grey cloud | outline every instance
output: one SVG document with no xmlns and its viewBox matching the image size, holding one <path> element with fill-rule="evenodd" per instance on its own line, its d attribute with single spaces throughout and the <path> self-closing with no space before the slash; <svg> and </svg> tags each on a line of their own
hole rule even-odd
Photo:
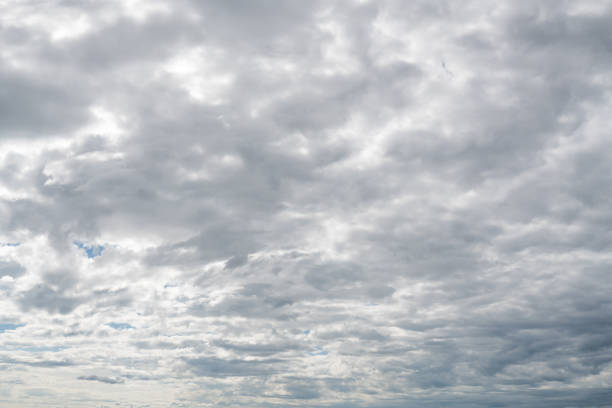
<svg viewBox="0 0 612 408">
<path fill-rule="evenodd" d="M 50 360 L 32 361 L 28 361 L 10 358 L 3 358 L 2 361 L 7 364 L 22 365 L 33 367 L 50 368 L 69 367 L 77 365 L 75 362 L 68 360 Z"/>
<path fill-rule="evenodd" d="M 66 367 L 70 366 L 75 365 L 73 362 L 67 361 L 40 361 L 42 362 L 37 362 L 23 363 L 22 361 L 22 364 L 26 364 L 35 367 L 53 368 L 60 367 Z"/>
<path fill-rule="evenodd" d="M 65 270 L 59 270 L 47 273 L 43 277 L 44 281 L 50 286 L 58 290 L 63 291 L 70 288 L 74 287 L 77 282 L 78 278 L 75 274 L 69 271 Z"/>
<path fill-rule="evenodd" d="M 246 255 L 235 255 L 228 260 L 225 265 L 225 268 L 230 269 L 231 269 L 245 265 L 248 261 L 248 256 Z"/>
<path fill-rule="evenodd" d="M 230 257 L 237 253 L 242 253 L 256 250 L 257 246 L 254 242 L 250 242 L 248 231 L 234 230 L 228 230 L 215 225 L 210 225 L 205 232 L 186 241 L 174 244 L 167 247 L 157 249 L 148 257 L 147 261 L 151 264 L 172 264 L 189 260 L 196 262 L 217 260 Z"/>
<path fill-rule="evenodd" d="M 44 275 L 45 282 L 36 285 L 21 294 L 18 300 L 19 304 L 23 310 L 28 311 L 33 308 L 38 309 L 43 309 L 50 313 L 69 314 L 85 300 L 77 296 L 66 294 L 66 291 L 73 288 L 76 284 L 78 278 L 73 274 L 64 270 L 58 270 Z"/>
<path fill-rule="evenodd" d="M 82 300 L 73 297 L 67 296 L 47 285 L 37 285 L 32 288 L 24 292 L 19 300 L 19 303 L 23 310 L 27 311 L 33 308 L 46 310 L 50 313 L 56 313 L 67 314 L 73 311 L 82 301 Z"/>
<path fill-rule="evenodd" d="M 223 341 L 214 342 L 216 346 L 236 353 L 241 355 L 245 355 L 265 357 L 285 352 L 303 349 L 303 347 L 297 344 L 273 344 L 275 343 L 267 344 L 242 344 L 228 343 Z"/>
<path fill-rule="evenodd" d="M 205 316 L 217 316 L 234 315 L 252 318 L 264 318 L 262 319 L 274 318 L 280 320 L 287 320 L 296 317 L 295 313 L 291 311 L 292 299 L 284 297 L 269 297 L 261 298 L 250 295 L 244 296 L 240 293 L 236 296 L 232 296 L 215 305 L 209 306 L 205 303 L 197 303 L 192 306 L 190 310 L 194 315 Z"/>
<path fill-rule="evenodd" d="M 184 344 L 179 344 L 165 341 L 149 342 L 144 341 L 140 341 L 133 344 L 138 348 L 147 349 L 168 349 L 185 348 L 194 345 Z"/>
<path fill-rule="evenodd" d="M 19 72 L 0 66 L 0 86 L 4 90 L 0 96 L 0 104 L 3 108 L 0 112 L 0 139 L 8 138 L 54 136 L 58 134 L 72 130 L 83 124 L 88 118 L 87 104 L 91 99 L 85 94 L 70 92 L 66 86 L 68 79 L 60 77 L 52 78 L 42 78 Z"/>
<path fill-rule="evenodd" d="M 130 306 L 134 300 L 132 295 L 128 288 L 113 289 L 107 289 L 94 290 L 93 294 L 98 301 L 96 304 L 96 309 L 103 308 L 124 308 Z"/>
<path fill-rule="evenodd" d="M 378 331 L 373 329 L 367 330 L 352 329 L 354 330 L 338 331 L 332 331 L 317 333 L 317 337 L 320 339 L 326 340 L 345 339 L 355 337 L 361 340 L 370 341 L 374 341 L 378 342 L 390 340 L 389 336 L 385 336 Z"/>
<path fill-rule="evenodd" d="M 24 267 L 18 263 L 13 261 L 0 261 L 0 277 L 4 276 L 8 276 L 16 278 L 24 274 L 26 271 Z"/>
<path fill-rule="evenodd" d="M 280 4 L 272 1 L 264 0 L 256 4 L 246 1 L 239 0 L 231 2 L 213 1 L 204 3 L 200 2 L 189 1 L 190 6 L 197 12 L 206 24 L 205 33 L 229 44 L 248 49 L 252 47 L 258 47 L 263 48 L 264 52 L 273 47 L 283 49 L 283 45 L 290 50 L 306 45 L 293 40 L 314 31 L 313 18 L 318 9 L 320 2 L 315 1 L 307 5 L 299 2 L 291 2 Z"/>
<path fill-rule="evenodd" d="M 59 2 L 37 11 L 30 3 L 12 2 L 0 18 L 0 39 L 6 61 L 0 69 L 1 104 L 0 223 L 3 242 L 20 242 L 19 247 L 1 246 L 0 275 L 17 278 L 0 307 L 8 309 L 6 320 L 28 323 L 21 330 L 2 333 L 3 342 L 22 335 L 23 353 L 2 361 L 2 368 L 38 387 L 36 369 L 57 367 L 82 380 L 115 384 L 127 379 L 148 381 L 168 396 L 167 405 L 362 407 L 606 407 L 612 354 L 610 254 L 611 238 L 609 129 L 611 8 L 605 3 L 546 1 L 508 3 L 404 1 L 271 2 L 178 0 L 149 7 L 118 2 Z M 103 256 L 88 259 L 73 246 L 74 240 L 105 245 Z M 50 359 L 36 349 L 51 336 L 68 345 Z M 119 378 L 73 373 L 77 361 L 82 373 L 100 373 L 103 364 L 122 374 Z M 125 389 L 126 403 L 149 404 L 150 398 Z M 99 405 L 105 396 L 93 389 L 79 404 Z M 111 330 L 104 324 L 130 322 L 136 330 Z M 17 384 L 6 394 L 10 405 L 23 389 Z M 77 31 L 61 30 L 67 15 Z M 42 395 L 32 404 L 53 404 Z M 70 394 L 58 386 L 56 396 Z"/>
<path fill-rule="evenodd" d="M 256 360 L 241 360 L 237 359 L 227 360 L 210 357 L 203 357 L 199 358 L 189 359 L 185 361 L 188 367 L 197 375 L 205 377 L 221 377 L 264 376 L 268 376 L 278 372 L 278 365 L 284 361 L 276 359 Z"/>
<path fill-rule="evenodd" d="M 109 384 L 122 384 L 126 381 L 122 378 L 117 378 L 107 377 L 94 375 L 91 375 L 87 376 L 82 376 L 78 377 L 79 380 L 90 381 L 95 381 L 104 383 Z"/>
<path fill-rule="evenodd" d="M 302 400 L 307 400 L 319 398 L 321 395 L 318 390 L 316 384 L 306 383 L 293 382 L 286 385 L 285 389 L 289 394 L 288 398 Z"/>
<path fill-rule="evenodd" d="M 333 264 L 329 265 L 317 265 L 312 267 L 305 275 L 305 281 L 319 290 L 327 290 L 333 288 L 337 285 L 352 285 L 357 283 L 362 280 L 364 275 L 362 269 L 357 265 L 342 265 L 344 264 L 336 265 Z"/>
</svg>

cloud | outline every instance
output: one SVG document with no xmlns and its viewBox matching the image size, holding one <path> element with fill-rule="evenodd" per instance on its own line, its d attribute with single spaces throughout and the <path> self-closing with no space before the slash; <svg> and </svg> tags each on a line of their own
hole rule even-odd
<svg viewBox="0 0 612 408">
<path fill-rule="evenodd" d="M 76 284 L 78 279 L 76 275 L 68 271 L 62 269 L 42 275 L 44 282 L 35 285 L 21 294 L 18 300 L 20 307 L 25 311 L 32 309 L 43 309 L 50 313 L 70 314 L 83 300 L 77 297 L 66 294 L 66 292 L 72 289 Z"/>
<path fill-rule="evenodd" d="M 23 310 L 28 311 L 33 308 L 38 309 L 43 309 L 51 313 L 56 313 L 67 314 L 73 311 L 81 302 L 78 298 L 63 295 L 61 292 L 47 285 L 38 285 L 24 292 L 19 300 L 19 303 Z"/>
<path fill-rule="evenodd" d="M 6 364 L 23 365 L 31 367 L 44 368 L 53 368 L 70 367 L 76 365 L 74 362 L 67 360 L 42 360 L 30 361 L 20 360 L 9 358 L 3 357 L 2 362 Z"/>
<path fill-rule="evenodd" d="M 0 203 L 0 370 L 9 377 L 0 382 L 4 405 L 41 405 L 283 406 L 303 403 L 315 407 L 558 407 L 607 407 L 612 379 L 610 177 L 610 4 L 587 0 L 572 2 L 395 1 L 192 1 L 156 2 L 111 0 L 104 2 L 8 2 L 0 17 L 0 90 Z M 131 387 L 104 388 L 129 381 Z"/>
<path fill-rule="evenodd" d="M 126 381 L 124 379 L 120 378 L 103 377 L 95 375 L 90 375 L 88 376 L 82 376 L 78 377 L 79 380 L 90 381 L 95 381 L 108 384 L 122 384 Z"/>
<path fill-rule="evenodd" d="M 285 389 L 289 394 L 288 398 L 292 399 L 305 400 L 309 400 L 319 398 L 320 394 L 317 389 L 316 384 L 304 383 L 295 382 L 287 385 Z"/>
<path fill-rule="evenodd" d="M 81 93 L 70 92 L 65 86 L 68 79 L 58 77 L 53 80 L 39 76 L 40 72 L 28 75 L 25 71 L 18 71 L 5 66 L 0 66 L 0 85 L 5 90 L 0 97 L 0 102 L 5 108 L 3 112 L 3 119 L 0 131 L 4 138 L 9 137 L 22 137 L 29 138 L 55 135 L 59 133 L 72 130 L 87 120 L 88 112 L 86 108 L 89 98 Z"/>
<path fill-rule="evenodd" d="M 0 277 L 7 276 L 11 277 L 16 278 L 22 275 L 26 272 L 24 267 L 18 263 L 13 261 L 0 261 Z"/>
<path fill-rule="evenodd" d="M 186 360 L 186 364 L 196 375 L 206 377 L 227 377 L 268 376 L 274 374 L 275 370 L 274 365 L 282 362 L 282 360 L 273 359 L 261 360 L 236 360 L 238 359 L 227 360 L 215 358 L 202 357 L 200 358 L 190 359 Z"/>
</svg>

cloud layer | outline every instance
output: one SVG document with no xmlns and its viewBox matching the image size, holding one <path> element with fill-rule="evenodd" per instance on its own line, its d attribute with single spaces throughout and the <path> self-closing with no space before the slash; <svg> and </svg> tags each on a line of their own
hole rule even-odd
<svg viewBox="0 0 612 408">
<path fill-rule="evenodd" d="M 612 48 L 612 2 L 602 1 L 351 1 L 58 1 L 47 2 L 0 0 L 0 217 L 0 405 L 10 408 L 49 406 L 248 407 L 609 407 L 612 400 L 612 193 L 612 150 L 609 146 Z"/>
</svg>

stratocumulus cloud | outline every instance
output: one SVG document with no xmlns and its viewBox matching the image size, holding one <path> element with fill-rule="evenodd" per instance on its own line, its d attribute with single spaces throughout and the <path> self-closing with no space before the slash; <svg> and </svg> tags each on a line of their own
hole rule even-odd
<svg viewBox="0 0 612 408">
<path fill-rule="evenodd" d="M 102 2 L 0 0 L 0 406 L 10 408 L 49 406 L 250 407 L 612 407 L 612 149 L 609 144 L 612 50 L 612 1 L 434 1 L 110 0 Z"/>
</svg>

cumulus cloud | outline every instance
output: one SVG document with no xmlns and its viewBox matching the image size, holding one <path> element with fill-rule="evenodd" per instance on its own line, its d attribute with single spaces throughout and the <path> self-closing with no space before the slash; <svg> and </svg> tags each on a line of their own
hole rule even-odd
<svg viewBox="0 0 612 408">
<path fill-rule="evenodd" d="M 612 385 L 611 212 L 612 151 L 609 147 L 611 3 L 587 0 L 490 3 L 482 1 L 198 1 L 0 2 L 0 305 L 0 370 L 9 376 L 0 380 L 0 401 L 8 406 L 125 404 L 188 407 L 229 406 L 398 407 L 413 406 L 504 407 L 608 407 Z"/>
</svg>

